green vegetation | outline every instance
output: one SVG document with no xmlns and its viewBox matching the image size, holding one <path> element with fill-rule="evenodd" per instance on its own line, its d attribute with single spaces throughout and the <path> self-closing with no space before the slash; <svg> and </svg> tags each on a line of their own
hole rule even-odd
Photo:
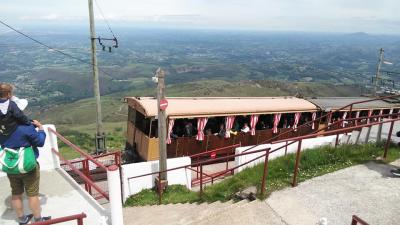
<svg viewBox="0 0 400 225">
<path fill-rule="evenodd" d="M 164 204 L 170 203 L 187 202 L 203 202 L 226 201 L 234 199 L 234 194 L 250 186 L 256 186 L 258 189 L 258 198 L 265 198 L 274 191 L 290 186 L 292 180 L 294 167 L 295 157 L 293 153 L 286 156 L 278 158 L 269 162 L 269 173 L 266 182 L 266 196 L 261 196 L 260 191 L 262 172 L 263 174 L 263 163 L 252 168 L 248 168 L 241 172 L 218 183 L 211 186 L 207 186 L 204 191 L 203 198 L 199 199 L 198 193 L 190 191 L 182 187 L 170 186 L 167 190 L 163 199 Z M 383 156 L 383 143 L 378 144 L 356 145 L 344 145 L 334 148 L 326 146 L 310 151 L 306 151 L 302 152 L 299 170 L 299 177 L 298 181 L 302 182 L 309 179 L 339 170 L 347 167 L 372 161 L 380 163 L 387 163 L 400 158 L 400 150 L 394 145 L 390 146 L 387 159 L 383 161 L 379 156 Z M 126 206 L 132 206 L 154 204 L 158 204 L 158 196 L 154 190 L 145 190 L 131 197 L 126 201 Z"/>
</svg>

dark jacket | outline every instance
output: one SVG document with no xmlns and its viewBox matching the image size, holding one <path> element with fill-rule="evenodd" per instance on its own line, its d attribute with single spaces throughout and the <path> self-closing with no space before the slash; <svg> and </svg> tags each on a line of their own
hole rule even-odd
<svg viewBox="0 0 400 225">
<path fill-rule="evenodd" d="M 0 110 L 0 134 L 5 136 L 9 136 L 10 134 L 14 132 L 17 127 L 17 125 L 30 125 L 30 122 L 27 116 L 25 116 L 23 112 L 19 109 L 15 102 L 14 102 L 10 100 L 4 100 L 0 99 L 0 105 L 5 104 L 7 104 L 7 101 L 9 101 L 7 112 L 4 114 Z"/>
</svg>

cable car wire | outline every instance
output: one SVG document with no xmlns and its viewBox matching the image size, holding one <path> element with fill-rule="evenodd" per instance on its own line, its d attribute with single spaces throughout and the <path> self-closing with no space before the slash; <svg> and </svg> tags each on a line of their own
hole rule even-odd
<svg viewBox="0 0 400 225">
<path fill-rule="evenodd" d="M 31 40 L 36 43 L 56 52 L 65 56 L 71 58 L 88 65 L 93 66 L 94 64 L 90 62 L 79 58 L 52 47 L 30 36 L 18 30 L 10 25 L 9 25 L 1 20 L 0 19 L 0 23 L 5 26 L 19 34 Z M 112 77 L 111 74 L 108 73 L 100 68 L 98 68 L 99 70 L 100 71 L 107 75 Z"/>
</svg>

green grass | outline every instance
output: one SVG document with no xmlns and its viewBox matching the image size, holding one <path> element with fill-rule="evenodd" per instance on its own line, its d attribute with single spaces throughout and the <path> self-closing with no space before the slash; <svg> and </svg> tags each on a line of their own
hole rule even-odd
<svg viewBox="0 0 400 225">
<path fill-rule="evenodd" d="M 235 193 L 250 186 L 256 186 L 258 190 L 258 198 L 265 198 L 274 191 L 290 186 L 293 176 L 295 157 L 294 153 L 286 156 L 278 158 L 269 162 L 269 171 L 266 183 L 266 196 L 261 196 L 260 192 L 261 183 L 261 179 L 263 172 L 263 163 L 252 168 L 248 168 L 237 174 L 211 186 L 207 186 L 204 190 L 203 198 L 200 199 L 198 193 L 188 190 L 184 187 L 180 186 L 169 186 L 162 200 L 164 204 L 170 203 L 227 201 L 233 199 Z M 334 148 L 327 146 L 310 151 L 303 151 L 301 157 L 298 181 L 300 182 L 348 167 L 370 161 L 374 161 L 380 163 L 385 163 L 393 161 L 400 158 L 400 150 L 394 145 L 390 146 L 388 157 L 384 161 L 379 158 L 383 155 L 383 144 L 379 143 L 378 144 L 356 145 L 344 145 Z M 131 197 L 126 201 L 126 206 L 150 205 L 158 203 L 158 196 L 154 190 L 145 190 Z"/>
</svg>

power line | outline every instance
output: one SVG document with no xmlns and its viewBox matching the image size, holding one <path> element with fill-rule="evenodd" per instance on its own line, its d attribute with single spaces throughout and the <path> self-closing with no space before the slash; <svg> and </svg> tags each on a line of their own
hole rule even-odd
<svg viewBox="0 0 400 225">
<path fill-rule="evenodd" d="M 110 32 L 113 36 L 115 38 L 116 40 L 116 38 L 113 31 L 112 30 L 108 21 L 104 15 L 104 14 L 97 0 L 94 0 L 97 8 L 98 8 L 99 11 L 104 20 L 105 21 L 108 28 Z"/>
<path fill-rule="evenodd" d="M 52 47 L 30 36 L 16 29 L 10 25 L 9 25 L 1 20 L 0 19 L 0 23 L 12 30 L 21 35 L 31 40 L 36 43 L 56 52 L 63 55 L 76 60 L 85 64 L 87 64 L 93 66 L 93 63 L 87 61 L 74 56 Z M 109 76 L 111 76 L 112 75 L 99 68 L 100 71 Z"/>
</svg>

